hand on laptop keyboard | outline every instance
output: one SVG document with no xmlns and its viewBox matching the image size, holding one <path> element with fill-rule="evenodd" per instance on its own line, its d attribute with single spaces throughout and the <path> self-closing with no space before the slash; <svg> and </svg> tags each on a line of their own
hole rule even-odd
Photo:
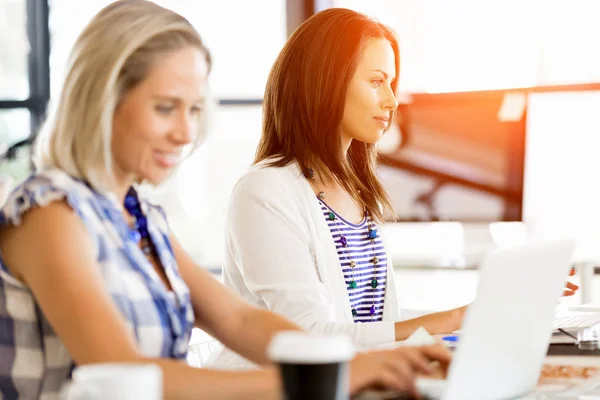
<svg viewBox="0 0 600 400">
<path fill-rule="evenodd" d="M 419 347 L 399 347 L 392 350 L 374 351 L 357 355 L 351 362 L 350 369 L 351 392 L 356 393 L 369 388 L 386 388 L 398 391 L 416 394 L 415 378 L 417 374 L 429 376 L 436 372 L 433 368 L 433 362 L 437 362 L 437 370 L 445 371 L 452 357 L 451 353 L 442 344 L 436 344 Z"/>
</svg>

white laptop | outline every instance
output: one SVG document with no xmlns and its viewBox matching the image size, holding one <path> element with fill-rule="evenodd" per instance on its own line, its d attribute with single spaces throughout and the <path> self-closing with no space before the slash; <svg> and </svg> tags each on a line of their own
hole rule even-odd
<svg viewBox="0 0 600 400">
<path fill-rule="evenodd" d="M 571 264 L 575 243 L 569 239 L 550 242 L 532 244 L 506 249 L 494 250 L 485 256 L 480 267 L 480 277 L 475 300 L 468 308 L 460 335 L 460 342 L 456 351 L 446 380 L 418 379 L 417 386 L 426 397 L 447 400 L 486 400 L 511 399 L 530 393 L 536 386 L 546 354 L 553 327 L 555 308 L 561 295 Z"/>
</svg>

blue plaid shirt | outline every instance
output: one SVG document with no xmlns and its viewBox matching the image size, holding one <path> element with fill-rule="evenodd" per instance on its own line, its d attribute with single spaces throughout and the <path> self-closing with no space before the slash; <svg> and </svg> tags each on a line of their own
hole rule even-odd
<svg viewBox="0 0 600 400">
<path fill-rule="evenodd" d="M 110 198 L 90 189 L 86 184 L 60 171 L 48 170 L 32 176 L 14 190 L 0 212 L 0 227 L 20 224 L 22 215 L 32 207 L 42 207 L 54 201 L 66 201 L 82 220 L 95 245 L 97 263 L 105 286 L 137 341 L 140 353 L 146 356 L 185 360 L 194 319 L 189 290 L 180 276 L 168 238 L 169 231 L 165 216 L 161 208 L 142 201 L 142 209 L 147 217 L 150 236 L 173 290 L 169 292 L 140 248 L 128 235 L 128 227 L 116 198 Z M 56 335 L 27 286 L 11 275 L 0 254 L 0 399 L 54 399 L 58 397 L 62 385 L 69 377 L 74 364 L 64 345 Z M 35 251 L 35 243 L 31 243 L 31 251 Z"/>
</svg>

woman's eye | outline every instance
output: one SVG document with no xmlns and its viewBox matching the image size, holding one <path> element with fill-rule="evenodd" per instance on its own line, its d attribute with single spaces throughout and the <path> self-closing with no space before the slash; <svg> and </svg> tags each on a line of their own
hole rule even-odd
<svg viewBox="0 0 600 400">
<path fill-rule="evenodd" d="M 172 112 L 173 108 L 174 107 L 168 106 L 160 106 L 160 105 L 155 107 L 156 111 L 164 115 L 168 115 Z"/>
<path fill-rule="evenodd" d="M 372 81 L 373 85 L 375 86 L 379 86 L 384 82 L 380 79 L 376 79 Z"/>
</svg>

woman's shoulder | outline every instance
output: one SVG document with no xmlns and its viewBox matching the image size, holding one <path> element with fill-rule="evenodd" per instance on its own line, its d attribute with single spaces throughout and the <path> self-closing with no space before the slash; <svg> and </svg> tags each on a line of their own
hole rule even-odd
<svg viewBox="0 0 600 400">
<path fill-rule="evenodd" d="M 0 213 L 0 225 L 7 223 L 15 225 L 19 225 L 24 213 L 32 208 L 45 206 L 53 202 L 65 200 L 75 209 L 85 196 L 91 196 L 92 193 L 83 182 L 76 179 L 67 174 L 62 171 L 53 169 L 54 170 L 45 170 L 34 173 L 13 189 L 11 193 L 6 200 Z"/>
<path fill-rule="evenodd" d="M 75 178 L 63 171 L 58 169 L 43 169 L 32 174 L 22 182 L 16 186 L 13 192 L 27 190 L 35 190 L 41 188 L 50 188 L 58 190 L 76 190 L 80 187 L 88 187 L 82 180 Z"/>
<path fill-rule="evenodd" d="M 297 182 L 302 176 L 297 165 L 293 162 L 283 166 L 273 164 L 273 160 L 265 160 L 252 166 L 237 182 L 236 187 L 238 190 L 241 188 L 254 191 L 267 189 L 268 190 L 288 190 L 293 189 Z"/>
</svg>

